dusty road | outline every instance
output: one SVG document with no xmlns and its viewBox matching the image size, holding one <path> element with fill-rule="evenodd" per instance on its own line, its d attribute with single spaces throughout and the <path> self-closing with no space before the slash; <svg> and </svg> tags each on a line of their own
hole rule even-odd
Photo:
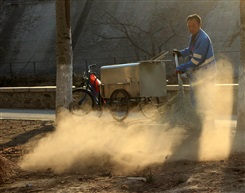
<svg viewBox="0 0 245 193">
<path fill-rule="evenodd" d="M 0 121 L 1 119 L 16 120 L 37 120 L 50 121 L 54 121 L 55 119 L 55 110 L 49 109 L 12 109 L 0 108 Z M 219 127 L 230 127 L 235 128 L 236 126 L 236 118 L 234 115 L 233 117 L 229 116 L 216 116 L 215 124 Z M 130 112 L 128 118 L 123 122 L 139 122 L 139 123 L 146 119 L 141 112 Z M 110 121 L 113 121 L 113 119 L 110 114 L 111 113 L 106 112 L 103 112 L 101 117 L 104 119 L 105 118 Z"/>
<path fill-rule="evenodd" d="M 55 110 L 51 110 L 47 109 L 43 110 L 39 109 L 12 109 L 0 108 L 0 119 L 8 119 L 25 120 L 45 120 L 43 121 L 54 120 L 55 118 Z"/>
<path fill-rule="evenodd" d="M 37 169 L 26 170 L 18 166 L 24 156 L 34 151 L 42 140 L 52 136 L 51 140 L 45 140 L 49 147 L 46 151 L 53 151 L 52 154 L 62 149 L 65 151 L 67 147 L 73 143 L 77 142 L 76 139 L 69 139 L 71 144 L 67 143 L 58 147 L 54 150 L 53 144 L 57 142 L 57 136 L 62 135 L 55 127 L 53 121 L 13 120 L 0 120 L 0 155 L 6 158 L 16 166 L 13 177 L 6 177 L 0 187 L 0 192 L 100 192 L 198 192 L 245 192 L 245 153 L 234 153 L 220 159 L 212 160 L 176 159 L 173 162 L 169 156 L 163 156 L 161 162 L 153 162 L 141 167 L 140 162 L 144 162 L 147 158 L 152 156 L 150 152 L 154 153 L 153 149 L 147 152 L 147 155 L 139 161 L 139 166 L 129 170 L 116 162 L 106 155 L 106 159 L 99 157 L 92 157 L 89 164 L 83 167 L 82 159 L 78 159 L 78 162 L 72 162 L 72 166 L 61 172 L 57 172 L 54 167 L 48 166 Z M 199 140 L 199 136 L 187 136 L 186 140 L 175 151 L 177 156 L 184 150 L 180 147 L 186 143 L 193 147 Z M 60 153 L 60 160 L 65 160 L 65 156 L 72 156 L 72 149 L 68 149 L 70 154 L 64 154 Z M 97 136 L 97 147 L 103 145 L 104 141 Z M 115 140 L 119 140 L 118 136 L 124 137 L 122 131 L 118 134 L 114 131 Z M 45 161 L 49 155 L 46 155 L 38 160 L 37 165 Z M 145 133 L 138 133 L 142 136 L 149 134 L 149 138 L 153 136 L 146 129 Z M 116 146 L 116 142 L 109 138 L 110 146 Z M 135 139 L 135 143 L 127 140 L 127 144 L 131 144 L 130 148 L 137 144 Z M 77 132 L 75 129 L 66 133 L 67 140 L 69 133 Z M 111 121 L 111 127 L 115 127 L 118 123 Z M 84 139 L 81 135 L 81 143 L 85 146 Z M 126 126 L 122 125 L 121 130 L 127 130 Z M 141 140 L 140 144 L 147 148 Z M 115 151 L 119 149 L 108 147 Z M 129 138 L 132 133 L 125 135 Z M 78 123 L 75 119 L 72 123 Z M 120 141 L 120 145 L 126 145 Z M 154 129 L 151 124 L 150 129 Z M 131 121 L 132 126 L 135 122 Z M 85 135 L 85 132 L 81 134 Z"/>
</svg>

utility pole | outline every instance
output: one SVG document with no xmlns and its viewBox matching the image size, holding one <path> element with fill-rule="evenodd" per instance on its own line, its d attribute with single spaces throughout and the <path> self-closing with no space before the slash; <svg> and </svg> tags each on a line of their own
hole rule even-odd
<svg viewBox="0 0 245 193">
<path fill-rule="evenodd" d="M 56 120 L 59 114 L 62 110 L 68 110 L 70 105 L 72 101 L 72 78 L 73 68 L 72 63 L 73 59 L 72 48 L 71 29 L 70 10 L 70 4 L 71 4 L 70 0 L 56 0 L 56 63 L 57 67 L 56 76 Z"/>
<path fill-rule="evenodd" d="M 240 130 L 241 129 L 245 130 L 245 0 L 240 0 L 240 43 L 241 41 L 240 48 L 240 57 L 239 74 L 238 85 L 239 83 L 238 90 L 238 106 L 237 104 L 238 109 L 237 128 L 238 129 Z"/>
</svg>

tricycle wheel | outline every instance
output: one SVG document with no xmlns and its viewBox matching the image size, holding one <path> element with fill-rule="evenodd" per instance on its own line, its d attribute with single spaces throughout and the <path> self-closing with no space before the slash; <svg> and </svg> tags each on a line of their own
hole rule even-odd
<svg viewBox="0 0 245 193">
<path fill-rule="evenodd" d="M 158 108 L 161 105 L 153 103 L 152 98 L 147 98 L 147 99 L 139 103 L 139 106 L 141 111 L 145 117 L 152 119 L 156 118 L 156 117 L 158 114 L 159 113 Z"/>
<path fill-rule="evenodd" d="M 122 121 L 127 118 L 129 111 L 129 97 L 128 93 L 124 90 L 122 89 L 118 89 L 113 92 L 110 97 L 110 110 L 112 115 L 114 119 L 118 121 Z"/>
<path fill-rule="evenodd" d="M 74 90 L 72 94 L 73 99 L 71 104 L 70 106 L 70 110 L 74 115 L 78 115 L 80 116 L 86 114 L 87 114 L 92 110 L 94 106 L 94 102 L 93 97 L 92 97 L 90 92 L 86 90 L 82 89 L 77 89 L 79 90 Z"/>
</svg>

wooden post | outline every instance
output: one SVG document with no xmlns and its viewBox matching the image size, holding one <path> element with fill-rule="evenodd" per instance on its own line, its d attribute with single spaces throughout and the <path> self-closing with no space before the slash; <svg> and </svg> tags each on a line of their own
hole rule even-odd
<svg viewBox="0 0 245 193">
<path fill-rule="evenodd" d="M 61 110 L 68 110 L 69 106 L 72 101 L 72 74 L 73 70 L 72 63 L 73 58 L 72 51 L 71 29 L 70 12 L 70 0 L 56 0 L 56 63 L 57 67 L 56 76 L 56 118 L 57 118 Z"/>
<path fill-rule="evenodd" d="M 240 39 L 241 43 L 240 50 L 240 60 L 239 71 L 239 75 L 238 84 L 239 82 L 238 91 L 238 112 L 237 125 L 237 129 L 240 129 L 245 130 L 245 0 L 240 0 Z"/>
</svg>

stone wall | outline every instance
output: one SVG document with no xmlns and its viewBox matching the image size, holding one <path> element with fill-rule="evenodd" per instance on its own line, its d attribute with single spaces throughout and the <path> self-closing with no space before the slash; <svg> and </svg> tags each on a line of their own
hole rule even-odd
<svg viewBox="0 0 245 193">
<path fill-rule="evenodd" d="M 0 108 L 28 108 L 47 109 L 54 109 L 55 107 L 55 93 L 24 93 L 18 92 L 20 93 L 1 93 L 0 96 L 1 103 L 0 104 Z"/>
<path fill-rule="evenodd" d="M 0 92 L 0 108 L 27 108 L 48 109 L 54 109 L 55 107 L 55 90 L 53 89 L 48 90 L 42 89 L 37 88 L 32 90 L 30 89 L 13 89 L 9 88 L 8 90 L 3 90 L 3 88 Z"/>
</svg>

